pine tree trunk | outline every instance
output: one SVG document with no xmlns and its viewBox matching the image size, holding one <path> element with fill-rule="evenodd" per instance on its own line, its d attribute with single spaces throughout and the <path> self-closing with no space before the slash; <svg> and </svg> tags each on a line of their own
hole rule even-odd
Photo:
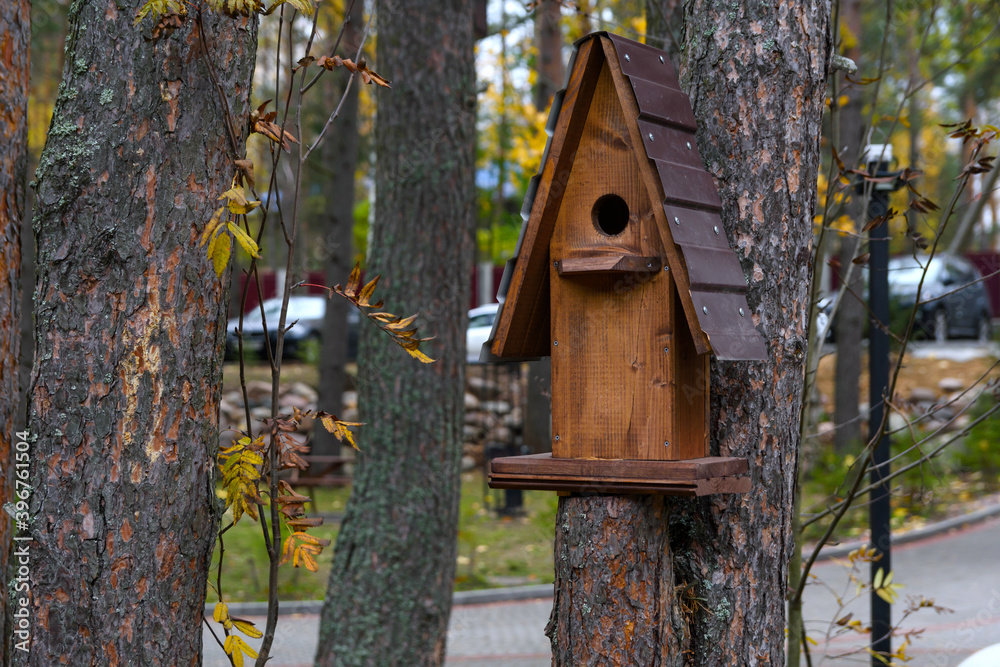
<svg viewBox="0 0 1000 667">
<path fill-rule="evenodd" d="M 834 448 L 838 455 L 856 454 L 862 438 L 861 422 L 859 414 L 862 347 L 867 309 L 862 267 L 851 264 L 852 260 L 860 254 L 859 236 L 844 236 L 841 240 L 839 275 L 846 277 L 848 270 L 852 269 L 847 291 L 842 297 L 834 322 L 837 347 L 834 393 Z M 847 91 L 848 101 L 841 108 L 839 116 L 839 134 L 836 148 L 848 169 L 857 168 L 864 147 L 865 133 L 863 114 L 863 89 L 855 88 Z M 842 1 L 842 21 L 855 41 L 843 54 L 857 63 L 861 60 L 862 17 L 860 0 Z M 847 213 L 854 222 L 854 233 L 859 235 L 867 220 L 861 195 L 853 195 L 847 201 Z M 846 80 L 842 77 L 843 84 L 846 89 Z"/>
<path fill-rule="evenodd" d="M 36 345 L 28 423 L 33 436 L 30 564 L 31 636 L 28 652 L 14 651 L 14 665 L 50 666 L 69 660 L 75 665 L 200 665 L 203 605 L 220 504 L 214 492 L 227 280 L 218 280 L 197 240 L 233 175 L 234 148 L 226 132 L 220 99 L 203 62 L 193 18 L 166 40 L 146 43 L 152 21 L 134 27 L 139 1 L 102 2 L 80 0 L 71 9 L 63 81 L 36 179 L 35 231 L 37 240 Z M 204 16 L 210 55 L 240 131 L 246 124 L 255 51 L 256 21 Z"/>
<path fill-rule="evenodd" d="M 561 497 L 557 519 L 555 602 L 549 627 L 555 665 L 783 665 L 786 565 L 793 544 L 790 527 L 806 344 L 812 222 L 828 55 L 828 4 L 819 1 L 745 5 L 697 0 L 687 6 L 682 77 L 700 124 L 699 147 L 709 171 L 716 176 L 724 206 L 723 219 L 749 281 L 748 300 L 770 351 L 767 362 L 713 363 L 711 428 L 714 454 L 749 458 L 753 490 L 743 496 L 715 496 L 697 500 L 598 496 Z M 628 642 L 629 651 L 617 651 L 616 646 Z"/>
<path fill-rule="evenodd" d="M 19 368 L 21 285 L 19 277 L 21 256 L 21 231 L 24 219 L 27 155 L 27 114 L 30 68 L 30 0 L 14 0 L 0 5 L 0 506 L 13 500 L 15 423 L 21 421 L 14 416 L 20 403 Z M 13 525 L 9 517 L 4 514 L 0 516 L 0 583 L 4 594 L 0 596 L 0 628 L 5 622 L 7 606 L 7 568 Z M 6 651 L 8 647 L 5 640 L 0 643 L 0 664 L 7 664 Z"/>
<path fill-rule="evenodd" d="M 353 492 L 337 543 L 321 623 L 316 665 L 434 665 L 443 662 L 454 575 L 462 427 L 466 313 L 472 257 L 475 82 L 471 7 L 463 1 L 426 0 L 393 4 L 394 11 L 381 13 L 375 68 L 392 80 L 392 91 L 378 91 L 376 133 L 376 212 L 368 261 L 369 275 L 384 275 L 375 296 L 385 300 L 387 310 L 407 314 L 419 311 L 421 332 L 437 337 L 425 350 L 438 361 L 427 366 L 413 360 L 367 322 L 362 321 L 359 368 L 362 431 Z"/>
<path fill-rule="evenodd" d="M 328 133 L 321 151 L 324 171 L 328 172 L 329 186 L 325 209 L 318 221 L 318 231 L 322 236 L 321 248 L 325 255 L 325 281 L 328 286 L 346 283 L 353 266 L 354 254 L 353 242 L 355 174 L 359 146 L 358 123 L 358 91 L 363 84 L 358 78 L 348 92 L 339 116 Z M 322 352 L 319 362 L 319 408 L 341 415 L 348 357 L 348 313 L 351 306 L 345 299 L 334 296 L 327 304 L 323 327 Z M 349 25 L 345 31 L 343 52 L 353 58 L 358 48 L 364 25 L 364 2 L 357 0 L 352 8 Z M 319 455 L 338 455 L 342 444 L 317 421 L 314 426 L 311 453 Z M 330 97 L 331 104 L 338 103 L 347 79 L 347 72 L 336 72 L 342 85 L 328 87 L 337 92 Z M 327 84 L 331 84 L 335 77 L 329 74 Z M 311 474 L 320 474 L 322 470 L 314 470 Z"/>
<path fill-rule="evenodd" d="M 561 3 L 554 0 L 544 0 L 535 8 L 534 39 L 537 52 L 535 69 L 537 74 L 537 79 L 534 89 L 534 104 L 537 110 L 547 110 L 555 93 L 561 88 L 564 82 L 565 70 L 562 56 L 563 40 L 561 26 Z"/>
</svg>

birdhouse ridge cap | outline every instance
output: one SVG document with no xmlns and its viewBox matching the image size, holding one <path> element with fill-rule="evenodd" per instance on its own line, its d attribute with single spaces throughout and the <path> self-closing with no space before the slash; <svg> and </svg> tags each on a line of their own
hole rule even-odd
<svg viewBox="0 0 1000 667">
<path fill-rule="evenodd" d="M 713 177 L 706 171 L 698 153 L 695 134 L 697 127 L 688 97 L 680 90 L 677 77 L 666 52 L 601 30 L 575 42 L 565 88 L 555 95 L 546 126 L 549 135 L 537 174 L 530 181 L 522 210 L 522 225 L 514 255 L 505 268 L 498 299 L 501 304 L 488 345 L 495 359 L 537 357 L 550 355 L 549 267 L 558 257 L 549 257 L 549 244 L 588 118 L 598 79 L 608 70 L 627 126 L 626 143 L 635 154 L 665 251 L 663 267 L 672 272 L 697 353 L 713 352 L 712 338 L 721 339 L 721 332 L 694 306 L 693 291 L 729 293 L 745 305 L 746 281 L 736 255 L 729 244 L 719 216 L 722 205 Z M 738 321 L 726 326 L 724 358 L 762 359 L 763 342 L 749 318 L 736 316 Z M 687 263 L 716 257 L 725 270 L 719 272 Z M 746 337 L 746 344 L 733 344 L 732 339 Z M 670 215 L 683 223 L 676 226 Z"/>
</svg>

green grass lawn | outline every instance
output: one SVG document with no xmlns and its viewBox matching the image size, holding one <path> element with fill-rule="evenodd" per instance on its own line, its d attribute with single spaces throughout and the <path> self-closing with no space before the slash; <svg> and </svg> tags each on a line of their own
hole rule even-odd
<svg viewBox="0 0 1000 667">
<path fill-rule="evenodd" d="M 483 475 L 476 472 L 463 475 L 456 575 L 456 591 L 523 583 L 547 583 L 553 581 L 552 547 L 557 498 L 554 492 L 530 491 L 524 493 L 524 516 L 504 519 L 489 509 L 491 498 L 484 495 Z M 246 517 L 224 534 L 225 560 L 222 586 L 226 602 L 267 600 L 268 564 L 260 525 Z M 318 573 L 284 564 L 279 571 L 280 599 L 285 600 L 320 599 L 324 597 L 334 548 L 332 543 L 318 558 Z M 348 489 L 316 489 L 316 508 L 307 507 L 307 514 L 342 515 L 349 495 Z M 335 542 L 339 526 L 335 517 L 309 533 Z M 218 568 L 219 548 L 217 543 L 213 559 L 208 597 L 210 603 L 219 600 L 214 590 Z M 492 502 L 502 503 L 502 491 L 484 491 L 493 495 Z M 223 520 L 224 526 L 232 520 L 228 512 Z"/>
</svg>

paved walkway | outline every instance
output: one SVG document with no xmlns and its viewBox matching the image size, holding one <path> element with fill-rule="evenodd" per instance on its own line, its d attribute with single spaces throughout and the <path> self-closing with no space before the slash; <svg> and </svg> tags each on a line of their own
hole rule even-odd
<svg viewBox="0 0 1000 667">
<path fill-rule="evenodd" d="M 991 519 L 971 527 L 894 548 L 894 580 L 907 586 L 902 595 L 930 596 L 954 613 L 939 616 L 926 610 L 911 618 L 906 627 L 925 629 L 907 653 L 916 657 L 912 664 L 922 667 L 956 667 L 965 657 L 1000 640 L 1000 519 Z M 448 634 L 448 667 L 541 667 L 551 665 L 549 643 L 543 632 L 551 607 L 551 598 L 454 606 Z M 867 598 L 850 603 L 841 611 L 834 596 L 822 585 L 807 588 L 806 605 L 809 634 L 821 643 L 814 651 L 814 665 L 832 666 L 870 664 L 867 659 L 842 655 L 863 646 L 853 636 L 825 639 L 829 620 L 849 612 L 864 622 L 869 617 Z M 318 630 L 318 616 L 314 613 L 288 615 L 280 620 L 274 646 L 275 658 L 268 663 L 276 667 L 311 667 Z M 819 579 L 835 591 L 851 590 L 845 569 L 835 562 L 823 562 L 814 569 Z M 204 664 L 208 667 L 227 667 L 226 657 L 206 630 Z M 252 618 L 262 628 L 264 618 Z"/>
</svg>

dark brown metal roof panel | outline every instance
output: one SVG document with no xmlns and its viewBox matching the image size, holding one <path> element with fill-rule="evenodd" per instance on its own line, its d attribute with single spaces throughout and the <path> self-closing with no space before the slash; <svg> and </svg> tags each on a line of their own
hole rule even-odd
<svg viewBox="0 0 1000 667">
<path fill-rule="evenodd" d="M 690 104 L 689 99 L 685 93 L 641 79 L 631 78 L 630 80 L 640 112 L 640 117 L 667 124 L 674 125 L 693 132 L 698 128 Z"/>
<path fill-rule="evenodd" d="M 667 218 L 669 230 L 675 243 L 682 246 L 694 245 L 729 249 L 730 247 L 719 213 L 714 211 L 699 210 L 664 204 L 663 208 Z"/>
<path fill-rule="evenodd" d="M 753 317 L 744 295 L 737 292 L 708 292 L 701 290 L 691 290 L 691 298 L 698 313 L 698 319 L 712 346 L 712 352 L 718 359 L 727 360 L 746 359 L 766 359 L 767 349 L 764 342 L 753 323 Z"/>
<path fill-rule="evenodd" d="M 734 291 L 743 292 L 747 289 L 746 279 L 739 261 L 735 253 L 729 249 L 716 249 L 697 246 L 681 246 L 687 269 L 691 290 L 698 289 L 721 291 Z"/>
<path fill-rule="evenodd" d="M 734 335 L 728 332 L 709 334 L 710 341 L 712 346 L 713 353 L 717 359 L 726 361 L 767 360 L 767 348 L 759 334 L 749 335 Z"/>
<path fill-rule="evenodd" d="M 744 294 L 740 293 L 699 290 L 692 289 L 691 294 L 698 313 L 700 323 L 706 332 L 738 331 L 755 331 L 750 310 L 747 304 Z"/>
<path fill-rule="evenodd" d="M 665 53 L 653 47 L 613 34 L 607 33 L 618 53 L 622 71 L 628 78 L 638 78 L 646 80 L 659 82 L 661 85 L 680 90 L 677 77 Z"/>
<path fill-rule="evenodd" d="M 721 201 L 713 178 L 707 171 L 660 160 L 653 160 L 663 188 L 663 193 L 666 201 L 700 207 L 721 209 Z"/>
<path fill-rule="evenodd" d="M 703 163 L 698 153 L 694 133 L 651 122 L 640 120 L 638 123 L 647 156 L 653 159 L 678 164 L 697 169 L 703 169 Z"/>
<path fill-rule="evenodd" d="M 702 330 L 709 336 L 713 351 L 717 358 L 724 360 L 760 360 L 766 358 L 766 347 L 753 322 L 752 314 L 743 293 L 706 291 L 692 289 L 691 294 Z M 721 347 L 717 348 L 717 340 Z"/>
</svg>

